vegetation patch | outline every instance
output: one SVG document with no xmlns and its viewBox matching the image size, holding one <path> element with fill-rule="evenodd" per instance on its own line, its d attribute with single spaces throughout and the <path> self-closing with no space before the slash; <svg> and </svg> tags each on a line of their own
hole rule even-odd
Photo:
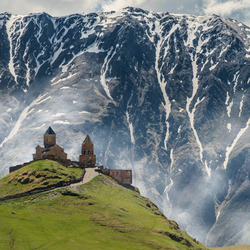
<svg viewBox="0 0 250 250">
<path fill-rule="evenodd" d="M 11 249 L 11 247 L 16 250 L 27 249 L 86 249 L 90 250 L 103 249 L 125 249 L 134 250 L 157 249 L 206 249 L 203 245 L 196 241 L 178 228 L 178 225 L 174 222 L 167 220 L 150 200 L 140 195 L 134 191 L 127 189 L 121 186 L 110 177 L 99 175 L 91 181 L 76 188 L 64 187 L 50 191 L 11 200 L 4 201 L 0 203 L 0 215 L 1 219 L 0 230 L 0 249 Z M 26 169 L 20 176 L 25 172 L 24 176 L 31 176 Z M 7 182 L 6 186 L 13 184 Z M 39 172 L 43 172 L 51 172 L 48 170 Z M 17 185 L 29 185 L 31 184 L 19 184 Z"/>
<path fill-rule="evenodd" d="M 36 189 L 49 187 L 52 186 L 63 185 L 61 184 L 74 181 L 80 178 L 82 171 L 81 169 L 73 168 L 69 168 L 65 167 L 54 161 L 48 160 L 42 160 L 40 161 L 34 162 L 26 166 L 7 175 L 0 180 L 0 198 L 3 198 L 7 196 L 11 196 L 18 195 L 24 193 L 29 192 Z"/>
</svg>

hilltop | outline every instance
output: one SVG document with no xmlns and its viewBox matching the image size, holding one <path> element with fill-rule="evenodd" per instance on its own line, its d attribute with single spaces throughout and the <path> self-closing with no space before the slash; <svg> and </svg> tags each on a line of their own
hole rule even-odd
<svg viewBox="0 0 250 250">
<path fill-rule="evenodd" d="M 67 168 L 54 161 L 48 160 L 41 160 L 32 163 L 16 171 L 11 173 L 0 179 L 0 200 L 15 196 L 20 196 L 24 194 L 28 194 L 33 192 L 37 192 L 45 189 L 49 189 L 53 187 L 58 187 L 81 178 L 83 171 L 82 169 L 74 168 Z"/>
<path fill-rule="evenodd" d="M 0 215 L 1 219 L 0 232 L 0 249 L 84 249 L 190 249 L 206 249 L 203 245 L 180 230 L 176 222 L 168 220 L 149 199 L 142 196 L 137 192 L 123 187 L 110 177 L 100 174 L 89 182 L 83 185 L 62 187 L 39 193 L 0 202 Z M 0 192 L 2 197 L 14 195 L 25 191 L 57 184 L 58 182 L 69 181 L 78 177 L 81 173 L 76 169 L 66 168 L 55 162 L 46 160 L 33 163 L 6 176 L 0 180 Z M 30 181 L 24 181 L 27 177 Z"/>
</svg>

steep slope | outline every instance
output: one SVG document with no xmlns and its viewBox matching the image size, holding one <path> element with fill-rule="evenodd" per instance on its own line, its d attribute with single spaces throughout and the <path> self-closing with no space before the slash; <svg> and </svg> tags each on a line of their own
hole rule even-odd
<svg viewBox="0 0 250 250">
<path fill-rule="evenodd" d="M 249 130 L 250 36 L 250 29 L 242 23 L 216 16 L 196 16 L 149 12 L 139 9 L 127 8 L 120 12 L 80 14 L 57 18 L 44 13 L 25 16 L 17 16 L 5 13 L 0 16 L 1 41 L 0 76 L 0 86 L 1 90 L 0 103 L 2 112 L 0 118 L 0 152 L 2 171 L 5 173 L 10 163 L 15 164 L 29 160 L 40 135 L 51 124 L 58 134 L 58 140 L 72 159 L 77 159 L 80 152 L 80 144 L 88 132 L 95 143 L 97 157 L 100 163 L 113 168 L 132 168 L 134 175 L 134 185 L 139 187 L 142 193 L 152 199 L 166 215 L 177 220 L 181 227 L 203 242 L 212 242 L 216 245 L 227 244 L 215 240 L 213 231 L 220 220 L 229 227 L 234 227 L 222 214 L 231 211 L 228 207 L 239 207 L 243 229 L 250 213 L 245 208 L 249 206 L 249 200 L 239 195 L 241 187 L 249 182 Z M 226 239 L 228 231 L 217 229 L 225 234 L 222 238 Z M 244 232 L 240 232 L 239 238 L 243 237 Z M 231 240 L 232 244 L 239 242 Z"/>
<path fill-rule="evenodd" d="M 179 229 L 177 224 L 173 221 L 168 221 L 152 202 L 148 199 L 143 197 L 138 193 L 122 187 L 109 177 L 100 175 L 88 183 L 73 188 L 74 190 L 68 187 L 48 192 L 16 199 L 1 202 L 0 207 L 1 224 L 0 227 L 0 249 L 8 249 L 10 245 L 14 249 L 32 249 L 36 248 L 43 249 L 136 249 L 207 249 L 195 240 Z M 33 172 L 40 166 L 32 164 Z M 7 189 L 9 184 L 5 184 Z M 64 171 L 60 172 L 63 176 Z"/>
</svg>

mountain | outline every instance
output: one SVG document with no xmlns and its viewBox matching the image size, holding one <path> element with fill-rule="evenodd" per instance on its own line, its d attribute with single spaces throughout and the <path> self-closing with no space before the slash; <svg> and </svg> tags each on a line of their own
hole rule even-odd
<svg viewBox="0 0 250 250">
<path fill-rule="evenodd" d="M 6 173 L 9 166 L 29 161 L 36 145 L 42 142 L 42 135 L 50 125 L 56 131 L 58 142 L 72 160 L 77 160 L 82 142 L 86 134 L 90 134 L 99 163 L 107 167 L 129 169 L 133 169 L 133 184 L 138 187 L 143 195 L 149 197 L 168 217 L 177 221 L 182 229 L 209 246 L 218 246 L 250 243 L 247 236 L 250 220 L 249 205 L 250 183 L 249 179 L 250 139 L 249 127 L 250 123 L 250 95 L 249 91 L 250 77 L 250 28 L 236 21 L 215 16 L 198 16 L 151 12 L 129 7 L 118 12 L 78 14 L 62 17 L 52 17 L 45 13 L 21 16 L 4 13 L 0 15 L 0 102 L 1 106 L 0 127 L 0 144 L 1 174 Z"/>
<path fill-rule="evenodd" d="M 130 190 L 120 185 L 110 177 L 99 175 L 86 184 L 59 188 L 37 194 L 7 200 L 0 203 L 0 213 L 2 221 L 0 228 L 0 249 L 32 249 L 36 248 L 43 249 L 167 249 L 207 249 L 201 244 L 180 230 L 176 222 L 168 220 L 149 199 L 143 197 L 135 190 Z M 10 195 L 20 194 L 22 189 L 30 190 L 32 185 L 37 188 L 41 187 L 45 188 L 59 180 L 67 182 L 69 177 L 83 170 L 64 167 L 56 162 L 46 160 L 33 163 L 6 176 L 0 180 L 0 190 L 4 192 L 8 190 Z M 24 178 L 29 178 L 29 182 L 23 183 Z"/>
</svg>

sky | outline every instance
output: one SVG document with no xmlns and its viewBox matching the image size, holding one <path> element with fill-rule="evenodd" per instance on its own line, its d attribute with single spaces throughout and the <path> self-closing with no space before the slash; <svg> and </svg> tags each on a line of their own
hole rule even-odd
<svg viewBox="0 0 250 250">
<path fill-rule="evenodd" d="M 0 0 L 0 13 L 7 12 L 23 15 L 31 13 L 46 12 L 53 16 L 61 16 L 76 13 L 84 13 L 117 10 L 129 6 L 138 7 L 147 10 L 187 14 L 205 15 L 216 14 L 225 17 L 229 17 L 244 23 L 250 27 L 250 0 Z"/>
</svg>

